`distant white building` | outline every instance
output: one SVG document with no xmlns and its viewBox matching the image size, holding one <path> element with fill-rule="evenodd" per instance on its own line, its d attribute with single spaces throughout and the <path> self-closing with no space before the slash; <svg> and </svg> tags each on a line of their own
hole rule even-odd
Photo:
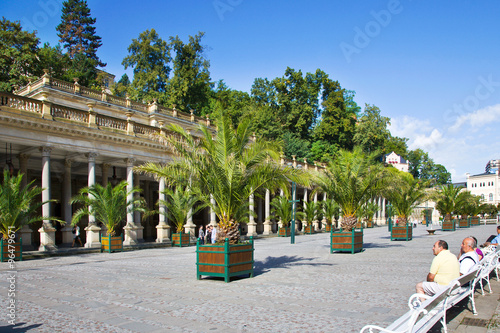
<svg viewBox="0 0 500 333">
<path fill-rule="evenodd" d="M 385 163 L 389 165 L 391 165 L 397 169 L 404 172 L 409 172 L 409 165 L 407 161 L 399 155 L 393 151 L 389 154 L 385 155 Z"/>
<path fill-rule="evenodd" d="M 487 203 L 497 205 L 500 201 L 500 178 L 499 171 L 500 160 L 492 160 L 487 163 L 485 170 L 487 171 L 485 173 L 474 175 L 466 174 L 467 180 L 467 190 L 471 192 L 471 194 L 481 197 L 483 203 Z"/>
</svg>

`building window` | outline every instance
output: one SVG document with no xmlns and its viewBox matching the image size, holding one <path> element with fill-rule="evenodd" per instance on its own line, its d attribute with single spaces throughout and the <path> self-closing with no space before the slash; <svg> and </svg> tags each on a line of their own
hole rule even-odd
<svg viewBox="0 0 500 333">
<path fill-rule="evenodd" d="M 491 192 L 489 195 L 489 201 L 493 201 L 493 195 Z"/>
</svg>

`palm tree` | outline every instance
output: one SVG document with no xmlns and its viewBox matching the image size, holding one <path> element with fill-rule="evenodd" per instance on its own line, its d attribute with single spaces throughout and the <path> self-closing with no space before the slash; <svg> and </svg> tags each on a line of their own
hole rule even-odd
<svg viewBox="0 0 500 333">
<path fill-rule="evenodd" d="M 452 218 L 452 214 L 456 211 L 458 196 L 462 188 L 463 187 L 456 187 L 451 184 L 449 184 L 445 186 L 444 185 L 440 186 L 438 190 L 434 192 L 433 197 L 436 203 L 436 208 L 444 218 L 445 220 L 450 221 Z"/>
<path fill-rule="evenodd" d="M 38 197 L 42 194 L 43 189 L 36 186 L 32 186 L 33 181 L 23 188 L 22 183 L 22 173 L 15 176 L 11 176 L 8 170 L 4 170 L 3 175 L 3 180 L 0 186 L 0 232 L 5 240 L 10 236 L 8 235 L 16 232 L 24 226 L 36 222 L 46 220 L 53 220 L 63 224 L 65 222 L 53 217 L 41 216 L 37 213 L 45 203 L 56 201 L 52 200 L 41 202 Z"/>
<path fill-rule="evenodd" d="M 398 218 L 398 226 L 402 227 L 406 226 L 409 218 L 416 207 L 427 199 L 427 195 L 426 188 L 428 183 L 414 178 L 411 174 L 399 171 L 399 170 L 394 169 L 390 171 L 392 180 L 390 186 L 388 186 L 384 192 L 385 197 L 390 201 Z"/>
<path fill-rule="evenodd" d="M 305 202 L 303 206 L 303 211 L 298 213 L 301 219 L 305 221 L 307 226 L 311 226 L 317 215 L 318 207 L 319 209 L 319 204 L 313 201 L 309 202 Z"/>
<path fill-rule="evenodd" d="M 360 208 L 371 198 L 380 192 L 385 177 L 385 173 L 381 164 L 375 162 L 376 152 L 365 154 L 360 147 L 355 147 L 353 151 L 341 150 L 332 163 L 331 161 L 323 173 L 319 174 L 316 181 L 319 189 L 326 193 L 334 200 L 338 203 L 342 211 L 343 218 L 341 224 L 342 231 L 350 231 L 355 228 Z"/>
<path fill-rule="evenodd" d="M 164 190 L 167 200 L 160 200 L 158 204 L 163 205 L 167 208 L 165 213 L 169 220 L 173 221 L 176 228 L 176 233 L 181 233 L 188 217 L 193 215 L 200 210 L 206 207 L 206 205 L 202 204 L 195 205 L 198 201 L 188 187 L 177 186 L 174 190 L 167 188 Z"/>
<path fill-rule="evenodd" d="M 116 233 L 116 228 L 125 220 L 127 213 L 138 211 L 146 214 L 145 203 L 143 198 L 135 198 L 131 201 L 127 201 L 127 196 L 141 191 L 135 188 L 128 192 L 127 191 L 128 182 L 122 181 L 114 187 L 110 182 L 105 188 L 99 184 L 95 184 L 91 186 L 80 189 L 79 194 L 71 199 L 71 203 L 79 203 L 84 205 L 80 208 L 73 215 L 71 224 L 74 226 L 80 221 L 83 216 L 94 215 L 97 221 L 102 222 L 107 229 L 107 235 L 114 236 Z"/>
<path fill-rule="evenodd" d="M 337 221 L 339 217 L 340 213 L 340 208 L 338 204 L 333 200 L 332 199 L 328 199 L 322 203 L 321 208 L 327 225 L 332 225 L 333 221 Z"/>
<path fill-rule="evenodd" d="M 173 162 L 165 165 L 150 162 L 136 168 L 137 171 L 160 177 L 164 177 L 167 183 L 174 185 L 187 185 L 190 181 L 192 190 L 202 202 L 210 206 L 218 217 L 219 232 L 217 234 L 217 241 L 222 242 L 227 237 L 232 245 L 237 243 L 240 237 L 239 223 L 247 221 L 249 214 L 249 197 L 264 187 L 270 190 L 287 186 L 290 180 L 301 183 L 308 182 L 304 172 L 290 167 L 281 167 L 278 162 L 280 155 L 280 147 L 278 143 L 257 139 L 253 140 L 250 130 L 250 118 L 242 119 L 236 129 L 232 127 L 230 119 L 225 115 L 221 115 L 217 121 L 218 129 L 215 135 L 210 129 L 204 126 L 199 127 L 200 136 L 196 137 L 179 126 L 172 124 L 168 127 L 170 134 L 162 137 L 164 141 L 177 157 Z M 216 204 L 211 204 L 210 195 L 213 199 Z"/>
<path fill-rule="evenodd" d="M 276 218 L 278 218 L 281 222 L 283 227 L 288 227 L 291 220 L 292 205 L 288 197 L 289 196 L 278 196 L 274 198 L 271 202 L 272 211 Z"/>
<path fill-rule="evenodd" d="M 373 215 L 379 210 L 379 206 L 376 203 L 369 201 L 362 206 L 360 215 L 366 223 L 372 220 L 373 219 Z"/>
</svg>

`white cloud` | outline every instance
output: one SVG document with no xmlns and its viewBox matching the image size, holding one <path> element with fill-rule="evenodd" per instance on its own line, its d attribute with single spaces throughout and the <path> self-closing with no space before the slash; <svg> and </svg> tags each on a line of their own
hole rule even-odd
<svg viewBox="0 0 500 333">
<path fill-rule="evenodd" d="M 489 106 L 472 112 L 467 114 L 461 115 L 457 118 L 455 122 L 449 129 L 451 131 L 455 131 L 459 130 L 463 126 L 468 125 L 476 130 L 483 126 L 500 120 L 500 104 L 496 104 L 498 105 Z"/>
</svg>

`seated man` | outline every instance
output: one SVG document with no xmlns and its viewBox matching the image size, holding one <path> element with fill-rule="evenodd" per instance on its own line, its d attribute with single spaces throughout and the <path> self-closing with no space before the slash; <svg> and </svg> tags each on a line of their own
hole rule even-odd
<svg viewBox="0 0 500 333">
<path fill-rule="evenodd" d="M 440 240 L 433 245 L 433 253 L 435 257 L 432 262 L 430 270 L 427 276 L 427 280 L 416 285 L 416 292 L 422 294 L 432 296 L 440 291 L 448 285 L 453 280 L 460 276 L 460 266 L 456 256 L 449 251 L 447 242 Z"/>
<path fill-rule="evenodd" d="M 497 226 L 497 236 L 490 240 L 489 238 L 482 246 L 482 247 L 486 247 L 490 245 L 497 246 L 500 242 L 500 226 Z"/>
<path fill-rule="evenodd" d="M 477 268 L 479 263 L 479 259 L 478 255 L 474 249 L 476 246 L 474 239 L 470 237 L 466 237 L 463 241 L 461 245 L 461 250 L 459 255 L 460 271 L 460 275 L 464 275 L 472 271 Z"/>
</svg>

